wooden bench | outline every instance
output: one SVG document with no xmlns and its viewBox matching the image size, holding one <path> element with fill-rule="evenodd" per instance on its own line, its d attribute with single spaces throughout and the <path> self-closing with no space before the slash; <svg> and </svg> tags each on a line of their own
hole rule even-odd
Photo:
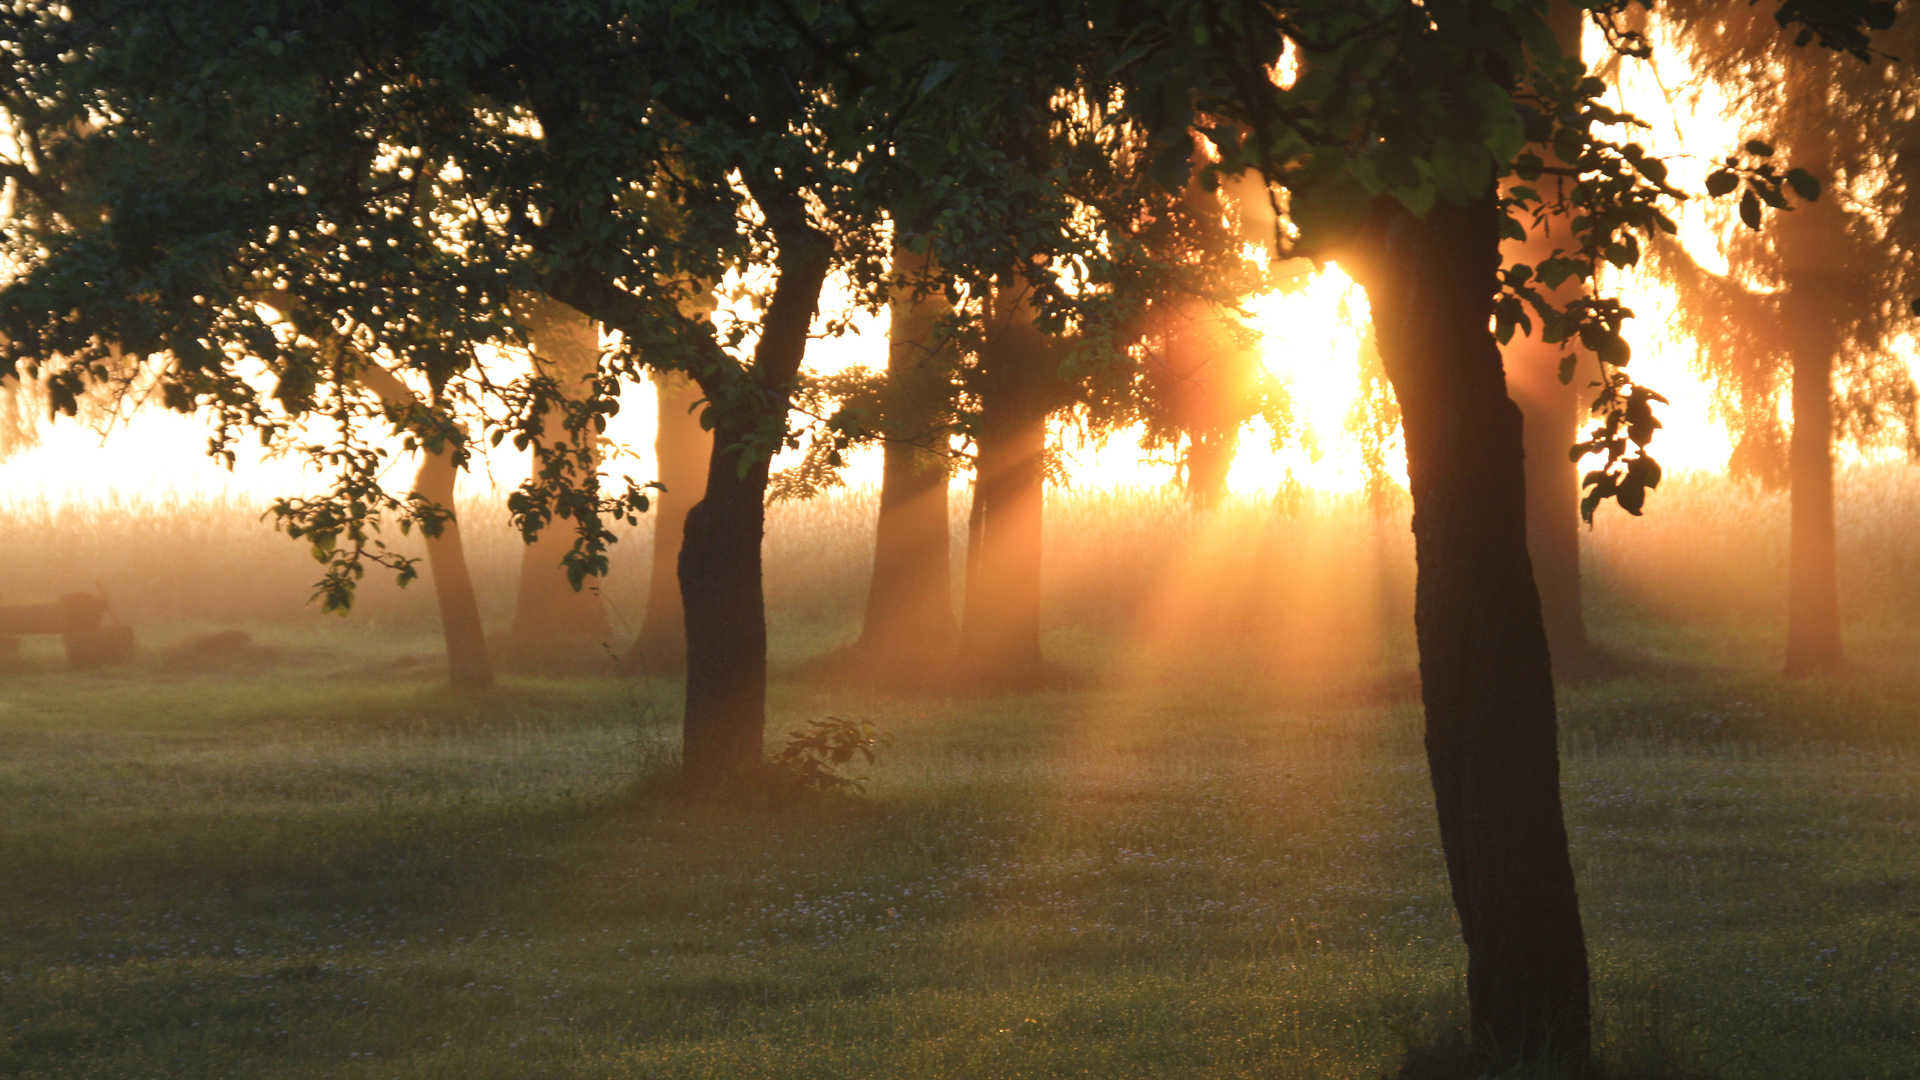
<svg viewBox="0 0 1920 1080">
<path fill-rule="evenodd" d="M 91 669 L 130 661 L 135 653 L 132 627 L 105 623 L 109 605 L 100 595 L 76 592 L 64 595 L 54 602 L 31 605 L 0 606 L 0 652 L 10 652 L 17 648 L 17 637 L 38 634 L 61 634 L 69 664 L 76 669 Z"/>
</svg>

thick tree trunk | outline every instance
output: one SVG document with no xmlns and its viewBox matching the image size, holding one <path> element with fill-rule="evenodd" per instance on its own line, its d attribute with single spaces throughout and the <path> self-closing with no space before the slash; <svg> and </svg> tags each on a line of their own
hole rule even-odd
<svg viewBox="0 0 1920 1080">
<path fill-rule="evenodd" d="M 767 654 L 761 555 L 769 455 L 785 431 L 792 392 L 832 255 L 831 241 L 808 225 L 798 196 L 772 196 L 754 191 L 779 243 L 776 280 L 750 370 L 715 365 L 695 370 L 717 419 L 704 496 L 688 513 L 677 569 L 685 611 L 687 666 L 682 762 L 690 778 L 705 787 L 753 775 L 760 763 L 765 724 Z"/>
<path fill-rule="evenodd" d="M 492 666 L 457 520 L 449 517 L 438 536 L 425 538 L 424 545 L 440 615 L 447 654 L 450 686 L 460 689 L 486 689 L 494 684 Z M 415 479 L 413 491 L 431 503 L 451 511 L 454 507 L 458 472 L 450 446 L 434 454 L 422 449 L 423 458 Z M 418 399 L 396 376 L 368 360 L 359 369 L 359 379 L 388 405 L 398 408 L 417 407 Z"/>
<path fill-rule="evenodd" d="M 952 401 L 951 363 L 941 337 L 951 306 L 943 294 L 929 294 L 916 298 L 911 282 L 925 270 L 928 257 L 897 249 L 894 270 L 909 283 L 896 290 L 891 305 L 883 470 L 873 567 L 860 648 L 869 658 L 890 660 L 944 653 L 952 647 L 956 634 L 950 569 L 947 460 L 944 452 Z"/>
<path fill-rule="evenodd" d="M 1551 652 L 1563 675 L 1581 664 L 1590 646 L 1584 619 L 1580 562 L 1579 473 L 1568 451 L 1580 439 L 1583 414 L 1581 380 L 1563 384 L 1559 378 L 1559 361 L 1567 347 L 1541 342 L 1537 324 L 1533 336 L 1515 336 L 1502 351 L 1508 391 L 1524 418 L 1526 464 L 1528 544 Z M 1558 249 L 1571 252 L 1576 247 L 1568 214 L 1550 215 L 1543 228 L 1531 229 L 1528 241 L 1503 244 L 1504 260 L 1535 265 Z M 1569 2 L 1555 0 L 1546 15 L 1564 54 L 1579 57 L 1584 13 Z M 1580 285 L 1572 281 L 1548 294 L 1557 305 L 1579 298 Z"/>
<path fill-rule="evenodd" d="M 706 488 L 708 466 L 713 447 L 712 434 L 702 427 L 695 409 L 703 394 L 684 373 L 655 371 L 652 379 L 657 395 L 657 424 L 655 446 L 659 482 L 666 488 L 655 496 L 650 510 L 654 526 L 647 605 L 640 631 L 626 658 L 624 667 L 630 672 L 644 670 L 677 671 L 684 669 L 686 654 L 684 615 L 677 570 L 688 511 Z"/>
<path fill-rule="evenodd" d="M 1017 299 L 1004 296 L 990 317 L 978 391 L 981 412 L 976 441 L 974 504 L 961 630 L 962 661 L 969 677 L 984 687 L 1006 688 L 1031 685 L 1039 680 L 1043 670 L 1040 640 L 1040 588 L 1046 440 L 1048 353 L 1043 332 L 1034 324 L 1022 281 Z"/>
<path fill-rule="evenodd" d="M 1528 551 L 1522 417 L 1506 394 L 1499 351 L 1488 328 L 1499 260 L 1497 218 L 1491 195 L 1467 205 L 1440 204 L 1422 221 L 1396 208 L 1381 210 L 1355 263 L 1370 297 L 1381 356 L 1402 410 L 1413 504 L 1417 567 L 1415 622 L 1427 728 L 1426 743 L 1448 873 L 1468 952 L 1468 989 L 1475 1048 L 1496 1065 L 1549 1056 L 1585 1057 L 1589 1042 L 1588 966 L 1560 799 L 1554 690 L 1547 641 Z"/>
<path fill-rule="evenodd" d="M 523 549 L 515 613 L 505 643 L 515 665 L 529 670 L 551 670 L 595 664 L 606 657 L 610 631 L 597 581 L 590 579 L 577 591 L 566 576 L 562 562 L 578 538 L 571 519 L 556 519 Z M 534 356 L 543 374 L 558 382 L 562 395 L 576 399 L 588 392 L 585 383 L 598 369 L 599 333 L 593 321 L 558 301 L 536 296 L 527 301 Z M 562 467 L 576 485 L 589 479 L 574 464 L 575 446 L 584 447 L 594 468 L 598 468 L 597 438 L 591 426 L 577 433 L 567 432 L 565 408 L 553 407 L 543 416 L 542 444 L 534 450 L 532 470 L 537 479 L 549 465 Z"/>
<path fill-rule="evenodd" d="M 1811 289 L 1801 296 L 1788 295 L 1794 338 L 1791 380 L 1792 431 L 1789 452 L 1791 515 L 1787 641 L 1785 674 L 1796 677 L 1841 668 L 1843 661 L 1838 594 L 1833 455 L 1834 418 L 1831 386 L 1836 342 L 1826 328 L 1832 315 L 1819 300 L 1819 290 Z"/>
<path fill-rule="evenodd" d="M 687 675 L 682 750 L 687 773 L 703 781 L 746 775 L 760 760 L 765 723 L 767 644 L 761 561 L 768 463 L 762 454 L 742 475 L 738 467 L 739 447 L 750 433 L 724 426 L 714 431 L 714 448 L 703 498 L 687 512 L 677 568 L 684 606 Z"/>
</svg>

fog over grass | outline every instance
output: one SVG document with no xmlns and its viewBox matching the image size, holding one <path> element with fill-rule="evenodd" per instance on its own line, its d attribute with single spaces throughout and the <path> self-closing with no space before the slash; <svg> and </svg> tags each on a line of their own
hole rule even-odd
<svg viewBox="0 0 1920 1080">
<path fill-rule="evenodd" d="M 379 1077 L 1371 1077 L 1450 1054 L 1464 1025 L 1464 962 L 1432 819 L 1410 645 L 1411 557 L 1403 504 L 1333 496 L 1241 500 L 1199 516 L 1168 494 L 1072 489 L 1053 493 L 1045 589 L 1055 688 L 1004 696 L 898 696 L 843 683 L 815 661 L 857 633 L 874 510 L 864 491 L 775 507 L 766 543 L 776 662 L 770 734 L 828 715 L 872 720 L 895 735 L 862 796 L 765 807 L 689 805 L 671 793 L 679 688 L 664 678 L 513 679 L 483 698 L 441 689 L 431 591 L 370 582 L 346 621 L 302 609 L 315 564 L 240 503 L 9 507 L 0 542 L 9 601 L 102 584 L 144 648 L 132 669 L 88 675 L 64 671 L 57 640 L 30 639 L 0 678 L 0 1075 Z M 1600 1053 L 1612 1077 L 1902 1077 L 1920 1063 L 1920 664 L 1915 664 L 1920 476 L 1888 467 L 1850 471 L 1840 484 L 1841 575 L 1853 669 L 1821 680 L 1781 680 L 1786 500 L 1701 476 L 1664 486 L 1643 520 L 1607 511 L 1586 539 L 1592 629 L 1638 667 L 1561 689 L 1567 815 L 1593 959 Z M 508 617 L 520 549 L 495 508 L 467 507 L 467 544 L 490 621 Z M 195 635 L 232 627 L 279 651 L 248 663 L 197 667 L 168 648 Z M 624 540 L 607 591 L 617 616 L 638 620 L 644 530 Z"/>
</svg>

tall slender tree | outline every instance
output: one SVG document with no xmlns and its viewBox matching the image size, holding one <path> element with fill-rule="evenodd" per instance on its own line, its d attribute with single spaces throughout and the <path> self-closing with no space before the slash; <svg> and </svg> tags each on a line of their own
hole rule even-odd
<svg viewBox="0 0 1920 1080">
<path fill-rule="evenodd" d="M 641 628 L 623 663 L 628 672 L 648 670 L 683 671 L 686 659 L 685 616 L 678 578 L 678 564 L 687 513 L 705 489 L 713 439 L 700 423 L 698 412 L 702 398 L 699 388 L 683 371 L 655 370 L 650 377 L 656 394 L 655 454 L 657 478 L 662 487 L 651 508 L 654 532 L 649 557 L 649 589 Z"/>
<path fill-rule="evenodd" d="M 609 626 L 596 575 L 585 575 L 577 587 L 563 565 L 577 538 L 564 528 L 550 528 L 529 537 L 523 547 L 515 610 L 504 640 L 504 659 L 525 670 L 548 671 L 597 666 L 611 658 Z M 568 306 L 538 295 L 524 299 L 522 317 L 529 330 L 530 355 L 539 374 L 549 382 L 556 401 L 542 411 L 538 431 L 529 441 L 535 481 L 585 489 L 588 475 L 599 471 L 598 433 L 589 425 L 568 425 L 566 403 L 592 394 L 590 384 L 600 369 L 599 328 Z"/>
<path fill-rule="evenodd" d="M 953 309 L 942 282 L 932 275 L 929 254 L 895 246 L 887 360 L 881 422 L 883 469 L 871 576 L 859 648 L 869 662 L 892 666 L 924 663 L 949 653 L 956 638 L 949 530 L 949 480 L 952 464 L 950 448 L 956 390 Z"/>
<path fill-rule="evenodd" d="M 1722 245 L 1729 269 L 1713 274 L 1676 242 L 1658 246 L 1656 267 L 1679 288 L 1682 311 L 1739 437 L 1732 467 L 1763 482 L 1786 482 L 1792 491 L 1785 669 L 1792 676 L 1838 669 L 1844 662 L 1835 517 L 1834 452 L 1836 442 L 1901 445 L 1909 455 L 1920 454 L 1915 387 L 1897 350 L 1911 314 L 1906 301 L 1920 289 L 1920 216 L 1911 205 L 1920 159 L 1904 134 L 1920 101 L 1920 86 L 1901 76 L 1893 58 L 1876 53 L 1867 60 L 1790 47 L 1765 11 L 1678 0 L 1661 6 L 1651 27 L 1683 57 L 1696 101 L 1704 89 L 1735 87 L 1743 122 L 1768 155 L 1827 179 L 1823 198 L 1797 208 L 1764 233 L 1734 228 Z M 1907 55 L 1920 40 L 1909 24 L 1879 36 L 1876 48 Z M 1790 407 L 1790 433 L 1780 432 L 1780 399 Z M 1741 213 L 1751 218 L 1759 213 L 1759 198 L 1749 195 Z M 1776 77 L 1754 80 L 1754 71 L 1773 71 Z M 1724 172 L 1711 183 L 1732 186 Z"/>
<path fill-rule="evenodd" d="M 1036 323 L 1031 281 L 1016 271 L 995 280 L 983 309 L 978 359 L 968 386 L 978 404 L 973 433 L 975 477 L 960 631 L 961 661 L 972 679 L 988 687 L 1009 688 L 1036 684 L 1043 675 L 1040 592 L 1043 518 L 1049 416 L 1066 402 L 1054 343 Z"/>
<path fill-rule="evenodd" d="M 1572 674 L 1588 666 L 1591 653 L 1584 612 L 1580 546 L 1580 473 L 1566 451 L 1579 437 L 1586 411 L 1585 379 L 1562 369 L 1563 345 L 1543 340 L 1544 326 L 1514 336 L 1501 347 L 1508 392 L 1522 413 L 1527 487 L 1527 531 L 1529 552 L 1556 674 Z M 1562 211 L 1524 222 L 1527 227 L 1525 240 L 1507 239 L 1502 256 L 1509 263 L 1539 265 L 1557 252 L 1577 249 L 1570 215 Z M 1545 17 L 1562 56 L 1580 57 L 1584 12 L 1569 3 L 1548 4 Z M 1581 282 L 1571 278 L 1549 293 L 1550 301 L 1564 308 L 1580 299 Z"/>
</svg>

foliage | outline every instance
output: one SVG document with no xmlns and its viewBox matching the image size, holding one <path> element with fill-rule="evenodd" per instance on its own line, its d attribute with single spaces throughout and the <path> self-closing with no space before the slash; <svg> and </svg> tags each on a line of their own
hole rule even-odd
<svg viewBox="0 0 1920 1080">
<path fill-rule="evenodd" d="M 1618 301 L 1591 295 L 1561 312 L 1535 289 L 1638 260 L 1636 235 L 1667 229 L 1665 164 L 1600 131 L 1634 122 L 1598 104 L 1607 84 L 1559 57 L 1537 7 L 1509 0 L 1377 4 L 1098 0 L 1041 6 L 986 0 L 934 8 L 897 1 L 709 6 L 635 0 L 414 8 L 232 0 L 123 7 L 27 3 L 10 14 L 6 107 L 20 134 L 4 172 L 19 195 L 6 242 L 23 271 L 0 295 L 6 369 L 41 372 L 61 409 L 124 355 L 144 365 L 163 402 L 214 413 L 216 453 L 241 436 L 290 441 L 322 468 L 353 473 L 300 528 L 347 589 L 382 516 L 428 522 L 379 486 L 378 452 L 356 442 L 380 410 L 354 382 L 355 367 L 374 362 L 408 375 L 432 411 L 481 415 L 479 438 L 528 440 L 552 390 L 488 362 L 482 347 L 525 345 L 514 297 L 532 290 L 563 298 L 619 333 L 590 394 L 568 408 L 569 427 L 597 426 L 643 364 L 689 371 L 738 469 L 748 470 L 797 437 L 778 401 L 794 389 L 792 364 L 761 365 L 778 285 L 756 315 L 711 321 L 684 310 L 698 284 L 775 266 L 783 277 L 824 258 L 876 306 L 888 288 L 882 218 L 915 249 L 931 249 L 967 323 L 1014 268 L 1059 348 L 1049 355 L 1056 402 L 1092 401 L 1096 423 L 1158 409 L 1151 310 L 1226 303 L 1249 284 L 1212 230 L 1220 181 L 1256 167 L 1273 184 L 1281 251 L 1323 257 L 1352 242 L 1385 200 L 1417 216 L 1437 201 L 1477 197 L 1510 167 L 1525 181 L 1506 197 L 1510 215 L 1573 211 L 1579 248 L 1504 274 L 1500 333 L 1541 321 L 1544 337 L 1596 352 L 1612 388 L 1626 359 Z M 605 519 L 642 510 L 644 492 L 567 494 L 559 470 L 540 470 L 522 502 L 528 529 L 568 516 L 581 525 L 569 572 L 579 582 L 604 564 Z M 1891 8 L 1848 0 L 1794 0 L 1774 17 L 1823 45 L 1860 54 Z M 1747 169 L 1742 216 L 1810 191 L 1803 174 Z M 1642 47 L 1621 0 L 1593 9 L 1624 53 Z M 1607 466 L 1613 492 L 1638 490 L 1637 448 Z M 331 444 L 293 438 L 309 417 L 338 424 Z M 1282 86 L 1272 68 L 1285 51 L 1302 73 Z M 260 313 L 262 299 L 291 298 L 278 320 Z M 993 375 L 963 362 L 960 385 Z M 977 423 L 963 395 L 957 427 Z M 849 414 L 828 442 L 857 432 Z"/>
<path fill-rule="evenodd" d="M 842 771 L 858 757 L 870 767 L 878 762 L 878 750 L 892 747 L 892 735 L 864 719 L 855 721 L 830 716 L 824 719 L 810 720 L 802 727 L 790 732 L 774 760 L 795 790 L 806 792 L 861 792 L 869 779 L 863 775 L 849 775 Z"/>
<path fill-rule="evenodd" d="M 1920 291 L 1920 217 L 1910 209 L 1917 165 L 1902 133 L 1920 99 L 1920 91 L 1885 52 L 1909 55 L 1920 38 L 1907 21 L 1876 34 L 1882 51 L 1857 58 L 1778 49 L 1774 26 L 1761 10 L 1673 0 L 1639 21 L 1645 34 L 1666 44 L 1665 54 L 1685 63 L 1683 78 L 1663 71 L 1678 99 L 1675 107 L 1702 107 L 1713 91 L 1738 86 L 1739 121 L 1752 138 L 1741 156 L 1759 168 L 1739 169 L 1732 157 L 1706 179 L 1710 194 L 1724 195 L 1745 178 L 1738 216 L 1751 226 L 1763 206 L 1781 205 L 1780 182 L 1811 200 L 1824 178 L 1827 198 L 1783 219 L 1767 234 L 1722 227 L 1717 246 L 1728 267 L 1723 274 L 1706 269 L 1714 259 L 1671 242 L 1653 246 L 1650 270 L 1676 286 L 1681 321 L 1699 343 L 1698 365 L 1714 382 L 1717 408 L 1738 440 L 1731 464 L 1735 471 L 1775 487 L 1787 481 L 1786 436 L 1780 420 L 1796 353 L 1814 349 L 1831 356 L 1836 436 L 1842 443 L 1920 453 L 1919 397 L 1900 352 L 1912 315 L 1900 299 Z M 1774 77 L 1755 81 L 1746 73 L 1764 65 Z M 1787 159 L 1802 167 L 1782 171 L 1771 160 Z M 1773 190 L 1752 183 L 1758 170 Z"/>
<path fill-rule="evenodd" d="M 793 112 L 826 102 L 744 74 L 794 69 L 797 46 L 774 7 L 678 12 L 666 5 L 402 9 L 236 1 L 223 4 L 28 6 L 8 20 L 13 48 L 6 106 L 20 130 L 18 158 L 5 170 L 21 197 L 7 240 L 22 268 L 0 302 L 9 335 L 3 366 L 43 374 L 61 410 L 123 354 L 143 363 L 163 403 L 213 413 L 216 454 L 242 436 L 289 443 L 337 480 L 332 493 L 288 508 L 290 525 L 331 568 L 322 593 L 342 603 L 368 560 L 412 571 L 370 544 L 384 516 L 433 528 L 432 512 L 380 485 L 385 451 L 364 442 L 370 424 L 384 418 L 464 461 L 466 433 L 451 418 L 475 417 L 490 443 L 537 444 L 542 416 L 563 405 L 571 433 L 601 427 L 642 360 L 700 377 L 716 419 L 744 425 L 745 461 L 770 453 L 784 431 L 783 410 L 765 427 L 764 390 L 735 353 L 756 327 L 749 318 L 720 329 L 682 309 L 689 285 L 773 260 L 776 232 L 798 184 L 831 203 L 859 177 L 857 165 L 814 143 L 817 133 L 843 125 Z M 565 402 L 554 387 L 485 351 L 526 345 L 517 296 L 561 290 L 624 333 L 584 398 Z M 604 566 L 605 523 L 646 509 L 639 485 L 610 496 L 556 463 L 532 478 L 517 506 L 527 532 L 571 516 L 581 532 L 567 569 L 577 583 Z M 367 364 L 408 376 L 425 408 L 397 416 L 358 384 Z M 857 265 L 862 214 L 841 212 L 822 224 Z M 336 428 L 327 444 L 297 438 L 310 418 Z M 758 105 L 739 96 L 748 85 L 765 89 Z M 665 83 L 645 74 L 656 68 L 680 73 Z M 758 201 L 731 183 L 736 168 Z"/>
</svg>

